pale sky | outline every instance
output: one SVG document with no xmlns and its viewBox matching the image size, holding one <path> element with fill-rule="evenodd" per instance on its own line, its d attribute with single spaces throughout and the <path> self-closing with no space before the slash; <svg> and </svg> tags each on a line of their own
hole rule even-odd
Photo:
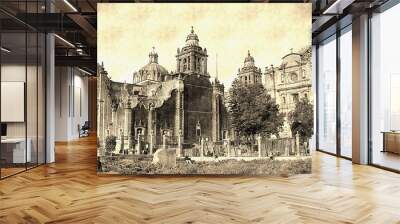
<svg viewBox="0 0 400 224">
<path fill-rule="evenodd" d="M 200 47 L 207 48 L 208 56 L 208 71 L 213 78 L 216 73 L 216 54 L 218 54 L 218 78 L 228 87 L 237 75 L 238 68 L 243 66 L 248 49 L 255 60 L 255 64 L 264 71 L 266 66 L 279 65 L 283 56 L 289 53 L 291 48 L 296 51 L 311 44 L 311 3 L 305 3 L 284 4 L 280 3 L 233 3 L 229 4 L 215 3 L 184 4 L 180 3 L 169 4 L 157 3 L 98 3 L 98 63 L 104 62 L 105 67 L 112 80 L 132 82 L 132 74 L 148 63 L 148 55 L 154 45 L 159 57 L 159 63 L 169 71 L 176 71 L 176 57 L 177 47 L 182 48 L 192 25 L 199 38 Z"/>
</svg>

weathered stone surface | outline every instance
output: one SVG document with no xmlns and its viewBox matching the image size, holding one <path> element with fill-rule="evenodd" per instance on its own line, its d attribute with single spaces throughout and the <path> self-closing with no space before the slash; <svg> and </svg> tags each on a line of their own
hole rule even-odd
<svg viewBox="0 0 400 224">
<path fill-rule="evenodd" d="M 176 150 L 174 149 L 158 149 L 154 154 L 152 163 L 157 164 L 157 163 L 162 165 L 164 167 L 172 167 L 176 166 Z"/>
</svg>

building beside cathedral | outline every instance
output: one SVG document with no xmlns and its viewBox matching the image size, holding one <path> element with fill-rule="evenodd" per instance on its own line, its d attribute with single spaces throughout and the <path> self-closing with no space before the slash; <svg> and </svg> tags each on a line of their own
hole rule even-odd
<svg viewBox="0 0 400 224">
<path fill-rule="evenodd" d="M 116 153 L 143 154 L 151 154 L 166 141 L 177 149 L 177 156 L 181 156 L 185 146 L 199 143 L 201 137 L 210 141 L 220 141 L 226 128 L 226 112 L 224 101 L 224 86 L 216 79 L 211 82 L 207 67 L 207 49 L 200 46 L 198 37 L 193 28 L 187 36 L 185 44 L 182 48 L 178 48 L 176 54 L 176 66 L 175 71 L 171 72 L 158 63 L 158 55 L 154 48 L 149 54 L 149 62 L 133 74 L 131 83 L 123 83 L 112 81 L 109 77 L 104 65 L 99 65 L 98 72 L 98 135 L 99 146 L 103 146 L 107 136 L 116 136 L 117 140 Z M 99 155 L 104 155 L 104 151 L 99 150 Z"/>
<path fill-rule="evenodd" d="M 255 65 L 255 61 L 253 55 L 252 57 L 249 50 L 248 53 L 244 60 L 244 65 L 238 69 L 237 80 L 246 85 L 255 84 L 263 84 L 267 92 L 276 102 L 279 106 L 280 112 L 284 114 L 284 123 L 283 130 L 279 133 L 279 137 L 282 138 L 293 137 L 288 120 L 287 116 L 289 112 L 294 110 L 297 102 L 305 97 L 313 104 L 312 92 L 311 61 L 310 49 L 306 49 L 299 53 L 295 53 L 291 52 L 283 57 L 280 65 L 276 66 L 272 65 L 265 68 L 265 73 L 262 74 L 261 69 Z M 264 75 L 264 82 L 262 82 L 262 75 Z"/>
<path fill-rule="evenodd" d="M 285 113 L 285 120 L 283 130 L 280 134 L 280 137 L 292 137 L 290 126 L 288 122 L 287 116 L 289 112 L 294 110 L 297 102 L 303 98 L 307 98 L 313 105 L 312 88 L 312 78 L 311 61 L 309 49 L 303 51 L 298 53 L 291 52 L 283 57 L 280 65 L 276 66 L 272 65 L 265 68 L 264 79 L 265 77 L 264 85 L 267 91 L 276 101 L 280 108 L 280 112 Z"/>
</svg>

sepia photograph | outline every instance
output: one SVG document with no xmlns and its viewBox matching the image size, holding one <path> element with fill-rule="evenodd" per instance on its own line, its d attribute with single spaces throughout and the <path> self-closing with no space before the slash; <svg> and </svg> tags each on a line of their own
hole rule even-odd
<svg viewBox="0 0 400 224">
<path fill-rule="evenodd" d="M 98 5 L 98 46 L 97 121 L 98 172 L 106 174 L 145 175 L 267 175 L 287 176 L 311 172 L 310 144 L 314 125 L 314 111 L 312 91 L 311 64 L 311 5 L 307 4 L 115 4 L 105 3 Z"/>
</svg>

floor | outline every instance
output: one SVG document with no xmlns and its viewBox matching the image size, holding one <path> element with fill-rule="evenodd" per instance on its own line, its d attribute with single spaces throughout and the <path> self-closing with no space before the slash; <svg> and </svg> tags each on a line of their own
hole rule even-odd
<svg viewBox="0 0 400 224">
<path fill-rule="evenodd" d="M 287 178 L 283 177 L 152 177 L 96 176 L 96 138 L 90 137 L 67 144 L 57 144 L 56 156 L 57 163 L 40 167 L 0 181 L 0 223 L 158 223 L 321 223 L 400 223 L 400 175 L 369 166 L 352 165 L 349 161 L 318 152 L 314 153 L 313 162 L 313 173 L 308 175 L 299 175 Z"/>
<path fill-rule="evenodd" d="M 26 170 L 25 167 L 23 168 L 1 168 L 1 176 L 2 178 L 5 177 L 21 172 Z"/>
<path fill-rule="evenodd" d="M 393 153 L 389 152 L 383 152 L 376 150 L 373 154 L 373 163 L 378 165 L 386 167 L 397 170 L 400 170 L 400 155 L 398 154 Z"/>
</svg>

